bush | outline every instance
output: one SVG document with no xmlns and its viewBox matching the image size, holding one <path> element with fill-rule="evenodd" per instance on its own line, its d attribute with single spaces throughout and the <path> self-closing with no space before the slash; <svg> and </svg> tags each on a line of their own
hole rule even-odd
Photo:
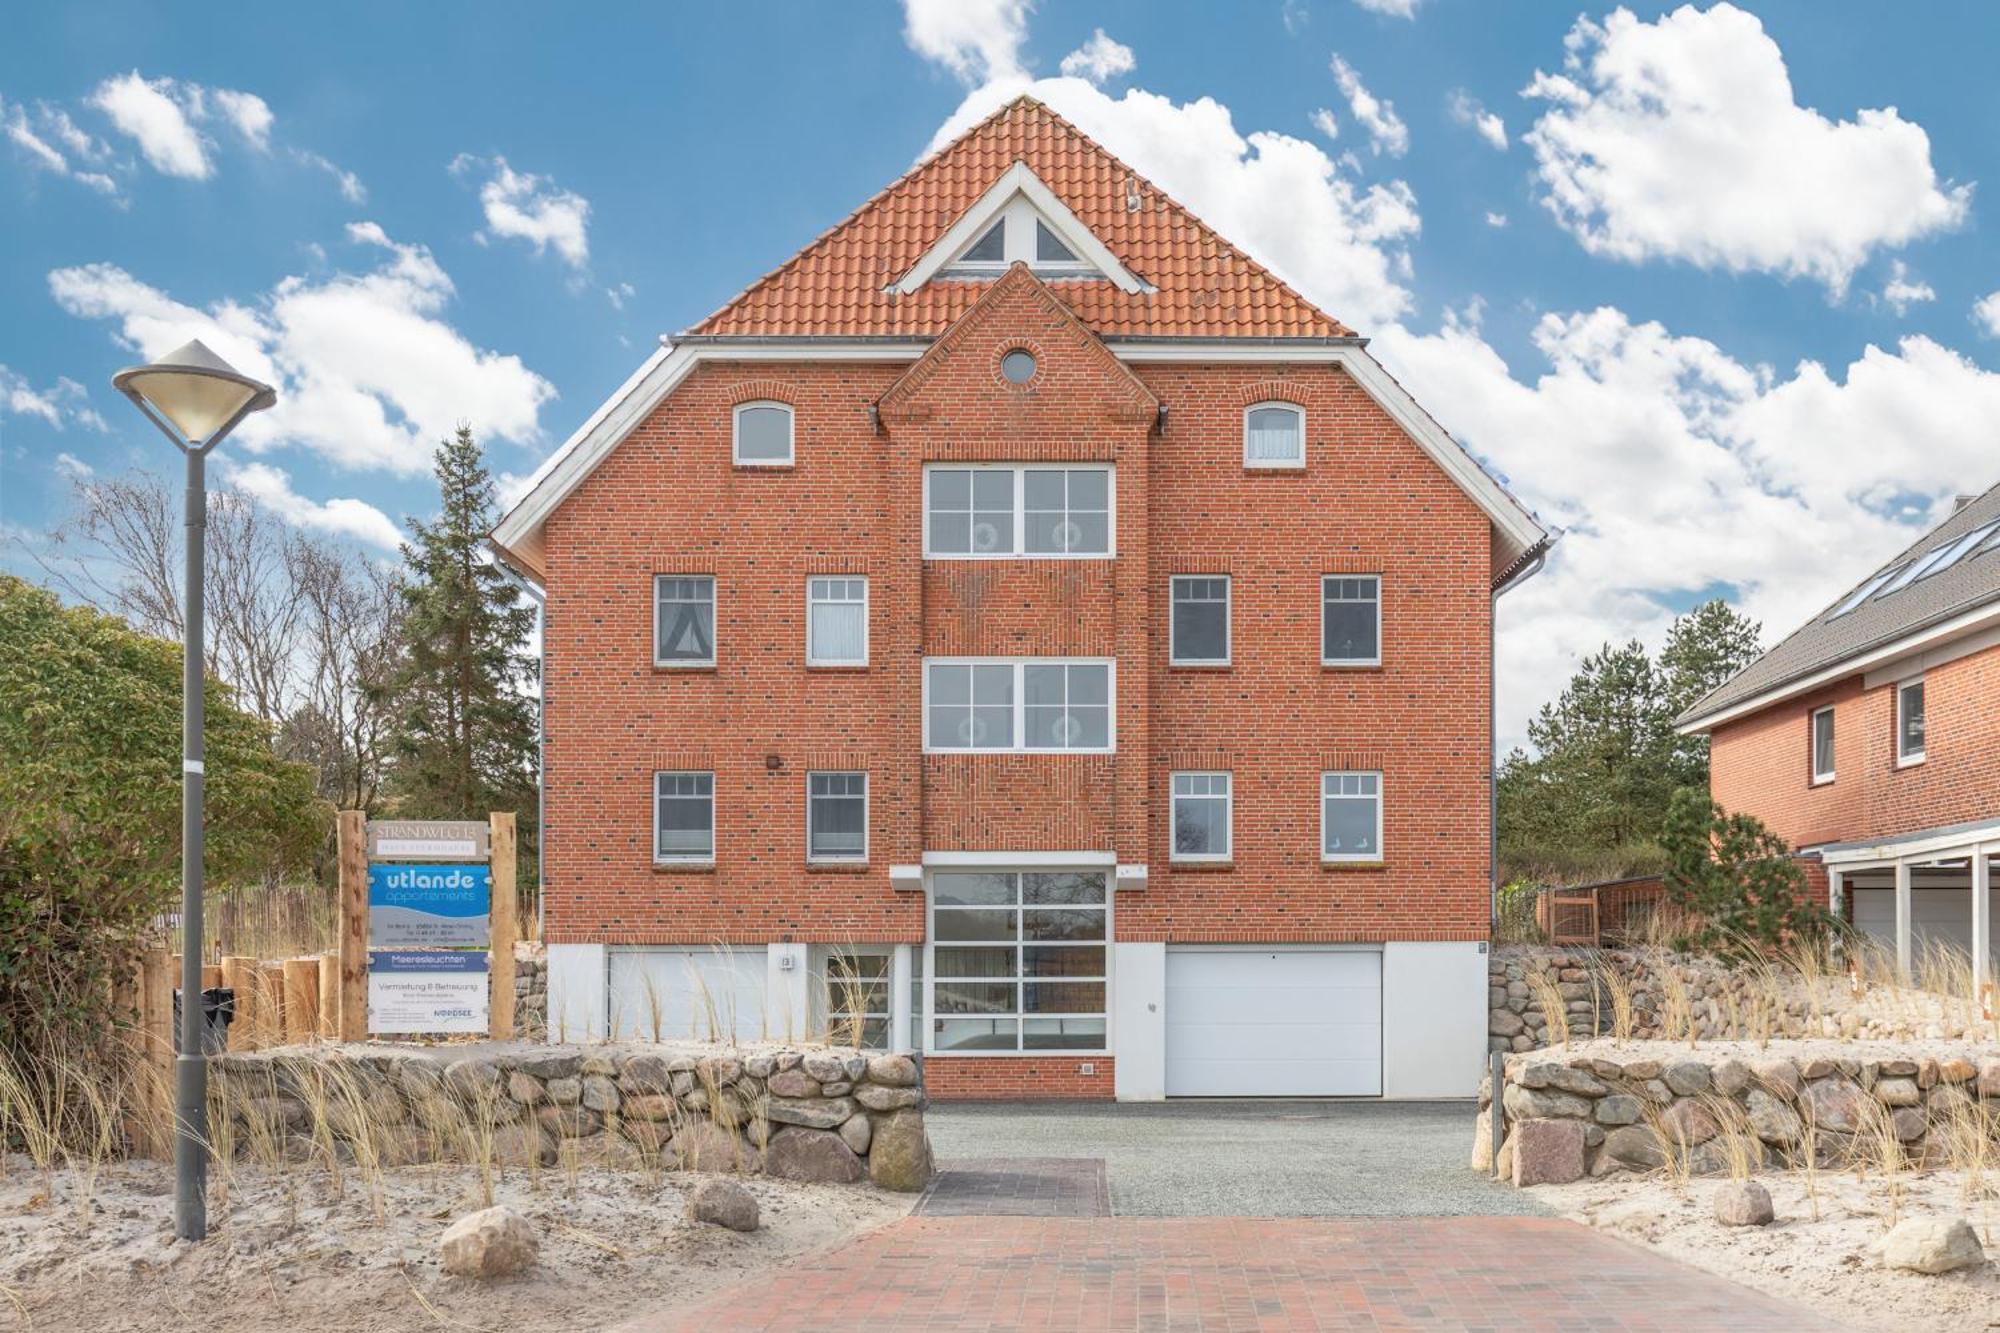
<svg viewBox="0 0 2000 1333">
<path fill-rule="evenodd" d="M 1668 897 L 1688 921 L 1680 946 L 1731 955 L 1753 949 L 1769 950 L 1800 937 L 1818 937 L 1833 927 L 1833 917 L 1806 898 L 1805 875 L 1786 844 L 1752 815 L 1727 813 L 1700 788 L 1680 788 L 1672 798 L 1661 842 L 1667 861 L 1665 884 Z"/>
</svg>

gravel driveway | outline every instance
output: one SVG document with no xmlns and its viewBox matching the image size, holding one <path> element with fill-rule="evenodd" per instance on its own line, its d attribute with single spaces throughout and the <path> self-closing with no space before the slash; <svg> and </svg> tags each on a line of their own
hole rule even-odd
<svg viewBox="0 0 2000 1333">
<path fill-rule="evenodd" d="M 1127 1216 L 1392 1216 L 1547 1215 L 1525 1192 L 1491 1182 L 1468 1168 L 1474 1110 L 1471 1102 L 1409 1103 L 1298 1101 L 1193 1101 L 1144 1104 L 1078 1103 L 934 1103 L 925 1117 L 936 1155 L 947 1170 L 953 1159 L 1036 1158 L 1101 1159 L 1105 1164 L 1113 1213 Z"/>
</svg>

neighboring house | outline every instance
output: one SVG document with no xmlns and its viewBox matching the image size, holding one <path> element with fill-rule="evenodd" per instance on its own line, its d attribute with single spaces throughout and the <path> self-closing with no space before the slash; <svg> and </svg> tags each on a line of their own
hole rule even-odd
<svg viewBox="0 0 2000 1333">
<path fill-rule="evenodd" d="M 1711 794 L 1724 808 L 1756 815 L 1812 863 L 1813 878 L 1836 912 L 1895 949 L 1905 966 L 1935 941 L 1968 953 L 1985 976 L 1995 949 L 1992 859 L 2000 855 L 2000 486 L 1961 501 L 1954 514 L 1693 707 L 1679 722 L 1682 731 L 1711 737 Z"/>
<path fill-rule="evenodd" d="M 851 1022 L 875 1045 L 925 1051 L 936 1096 L 1290 1094 L 1429 1096 L 1472 1092 L 1486 1048 L 1493 602 L 1538 563 L 1547 535 L 1372 359 L 1358 338 L 1041 104 L 1023 97 L 949 144 L 705 321 L 668 340 L 556 455 L 493 534 L 497 549 L 545 592 L 545 920 L 554 1033 L 809 1033 Z"/>
</svg>

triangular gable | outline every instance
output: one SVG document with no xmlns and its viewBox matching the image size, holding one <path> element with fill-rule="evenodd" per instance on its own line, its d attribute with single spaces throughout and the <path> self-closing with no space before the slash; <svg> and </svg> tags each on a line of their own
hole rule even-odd
<svg viewBox="0 0 2000 1333">
<path fill-rule="evenodd" d="M 963 267 L 972 248 L 1009 225 L 1043 225 L 1070 254 L 1070 263 L 1052 266 L 1065 272 L 1081 268 L 1110 281 L 1126 294 L 1148 292 L 1152 287 L 1130 271 L 1025 162 L 1016 162 L 951 226 L 892 288 L 905 296 L 956 267 Z M 1025 244 L 1032 240 L 1024 226 L 1013 258 L 1026 259 Z M 1009 257 L 1004 248 L 996 259 L 1003 272 Z"/>
</svg>

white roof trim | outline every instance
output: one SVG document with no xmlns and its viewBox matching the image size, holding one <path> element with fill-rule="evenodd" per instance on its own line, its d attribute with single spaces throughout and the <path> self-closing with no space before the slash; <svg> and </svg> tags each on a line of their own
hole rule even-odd
<svg viewBox="0 0 2000 1333">
<path fill-rule="evenodd" d="M 1884 867 L 1903 862 L 1918 863 L 1957 855 L 1982 854 L 1990 856 L 2000 852 L 2000 820 L 1983 825 L 1921 839 L 1899 842 L 1892 839 L 1877 844 L 1821 851 L 1821 861 L 1829 868 L 1849 870 L 1864 866 Z"/>
<path fill-rule="evenodd" d="M 542 525 L 619 443 L 703 361 L 784 362 L 909 362 L 926 352 L 931 341 L 877 342 L 806 337 L 792 340 L 753 339 L 672 343 L 667 341 L 540 467 L 527 492 L 494 528 L 494 540 L 539 574 L 542 569 Z M 1134 363 L 1175 361 L 1212 362 L 1319 363 L 1340 365 L 1487 515 L 1500 534 L 1506 560 L 1516 559 L 1548 536 L 1541 524 L 1410 396 L 1363 347 L 1355 343 L 1252 344 L 1224 339 L 1210 341 L 1106 344 L 1120 360 Z"/>
<path fill-rule="evenodd" d="M 1025 163 L 1017 161 L 971 206 L 891 289 L 899 294 L 911 294 L 933 279 L 961 252 L 981 236 L 1017 195 L 1026 197 L 1070 250 L 1128 294 L 1151 290 L 1150 286 L 1129 271 Z"/>
</svg>

